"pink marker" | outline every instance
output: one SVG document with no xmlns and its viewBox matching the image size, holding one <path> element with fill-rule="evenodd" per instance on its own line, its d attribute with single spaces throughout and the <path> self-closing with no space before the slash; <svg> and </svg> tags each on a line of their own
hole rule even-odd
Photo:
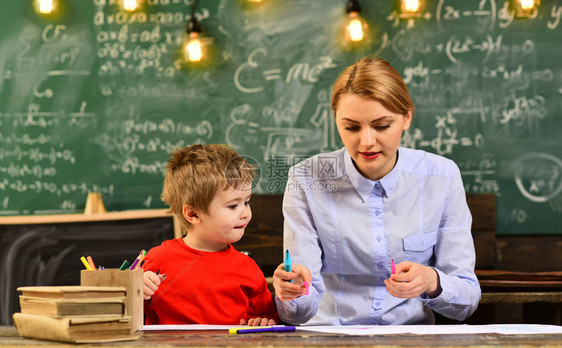
<svg viewBox="0 0 562 348">
<path fill-rule="evenodd" d="M 306 281 L 304 281 L 303 285 L 306 289 L 306 291 L 305 295 L 308 295 L 309 293 L 309 283 Z"/>
<path fill-rule="evenodd" d="M 391 261 L 391 274 L 396 274 L 395 265 L 393 258 Z"/>
</svg>

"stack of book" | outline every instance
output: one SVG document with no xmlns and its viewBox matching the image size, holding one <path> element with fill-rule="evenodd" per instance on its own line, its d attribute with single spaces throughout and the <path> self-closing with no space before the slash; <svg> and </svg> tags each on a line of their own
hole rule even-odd
<svg viewBox="0 0 562 348">
<path fill-rule="evenodd" d="M 23 337 L 77 343 L 108 342 L 136 339 L 132 332 L 132 317 L 124 315 L 125 309 L 126 287 L 68 286 L 48 286 L 46 287 L 21 287 L 17 290 L 22 292 L 20 299 L 21 313 L 14 313 L 13 319 L 19 335 Z"/>
</svg>

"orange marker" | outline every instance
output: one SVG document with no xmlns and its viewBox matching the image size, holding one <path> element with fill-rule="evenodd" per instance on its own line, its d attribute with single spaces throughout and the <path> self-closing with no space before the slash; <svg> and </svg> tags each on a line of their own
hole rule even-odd
<svg viewBox="0 0 562 348">
<path fill-rule="evenodd" d="M 93 271 L 94 270 L 95 272 L 96 268 L 95 265 L 91 256 L 87 256 L 87 260 L 89 264 Z"/>
</svg>

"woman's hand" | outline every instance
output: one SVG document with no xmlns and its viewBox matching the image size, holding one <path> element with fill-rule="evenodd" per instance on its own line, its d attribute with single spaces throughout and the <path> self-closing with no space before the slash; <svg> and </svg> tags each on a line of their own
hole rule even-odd
<svg viewBox="0 0 562 348">
<path fill-rule="evenodd" d="M 143 273 L 143 294 L 144 300 L 149 300 L 156 291 L 163 280 L 166 279 L 166 275 L 164 274 L 157 275 L 157 274 L 151 271 L 147 271 Z"/>
<path fill-rule="evenodd" d="M 243 325 L 254 326 L 269 326 L 276 325 L 276 324 L 275 320 L 266 318 L 262 318 L 259 317 L 255 318 L 250 318 L 247 323 L 244 319 L 241 319 L 239 325 Z"/>
<path fill-rule="evenodd" d="M 437 273 L 433 268 L 409 261 L 405 261 L 396 265 L 396 273 L 391 275 L 390 278 L 384 281 L 386 288 L 389 292 L 392 295 L 399 298 L 414 298 L 419 296 L 424 293 L 430 297 L 437 297 L 442 291 Z"/>
<path fill-rule="evenodd" d="M 273 277 L 273 284 L 276 296 L 283 301 L 290 301 L 300 296 L 308 293 L 308 289 L 303 283 L 311 284 L 312 280 L 311 272 L 305 266 L 294 264 L 292 266 L 292 272 L 286 272 L 284 269 L 284 264 L 280 264 L 275 271 Z M 293 283 L 288 281 L 293 279 Z"/>
</svg>

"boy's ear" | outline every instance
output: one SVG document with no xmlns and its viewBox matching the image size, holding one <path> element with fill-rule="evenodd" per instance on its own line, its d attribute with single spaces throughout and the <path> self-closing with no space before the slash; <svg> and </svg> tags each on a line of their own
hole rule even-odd
<svg viewBox="0 0 562 348">
<path fill-rule="evenodd" d="M 184 217 L 188 222 L 192 224 L 196 224 L 200 222 L 200 218 L 196 209 L 191 206 L 187 204 L 184 204 L 182 211 Z"/>
</svg>

